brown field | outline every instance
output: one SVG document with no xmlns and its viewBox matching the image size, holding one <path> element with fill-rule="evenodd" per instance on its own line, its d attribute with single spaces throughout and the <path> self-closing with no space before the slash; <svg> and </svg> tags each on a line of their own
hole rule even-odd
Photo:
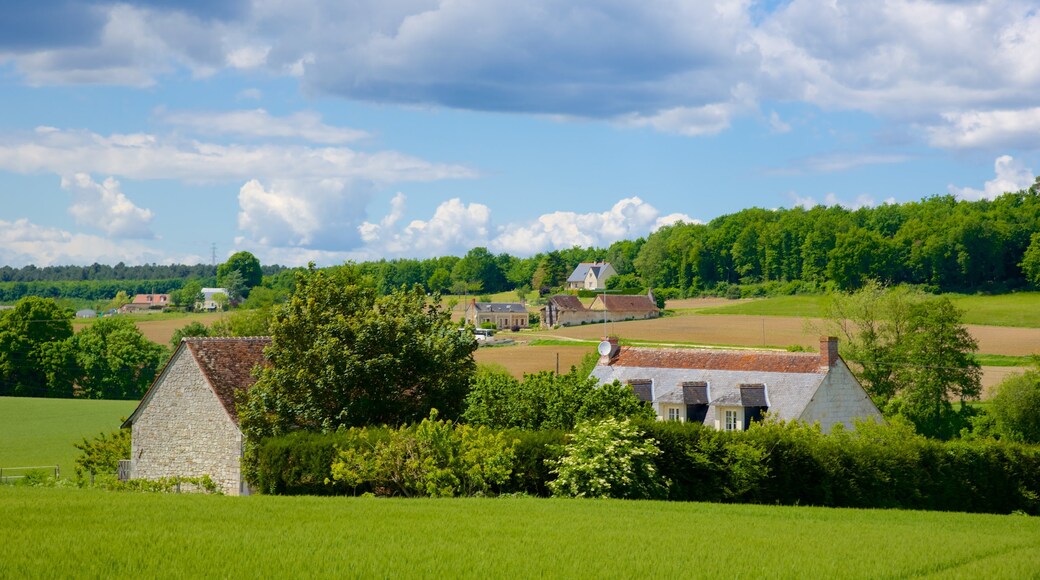
<svg viewBox="0 0 1040 580">
<path fill-rule="evenodd" d="M 209 326 L 219 319 L 225 313 L 192 313 L 172 318 L 165 314 L 131 314 L 138 327 L 146 338 L 161 345 L 167 346 L 175 330 L 184 326 L 193 321 L 199 321 Z M 78 331 L 90 323 L 79 321 L 74 323 L 74 330 Z"/>
<path fill-rule="evenodd" d="M 546 370 L 556 370 L 558 361 L 560 372 L 565 373 L 569 371 L 572 366 L 578 365 L 586 353 L 595 352 L 595 346 L 590 345 L 570 346 L 532 346 L 524 344 L 484 348 L 479 348 L 474 355 L 478 364 L 486 364 L 490 363 L 502 365 L 515 377 L 520 378 L 524 375 Z"/>
</svg>

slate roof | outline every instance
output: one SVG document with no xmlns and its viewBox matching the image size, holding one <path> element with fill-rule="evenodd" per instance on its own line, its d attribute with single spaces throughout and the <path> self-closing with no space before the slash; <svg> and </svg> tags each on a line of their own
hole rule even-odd
<svg viewBox="0 0 1040 580">
<path fill-rule="evenodd" d="M 549 301 L 553 303 L 557 310 L 562 311 L 583 311 L 587 309 L 577 296 L 566 294 L 562 294 L 560 295 L 555 295 L 549 298 Z"/>
<path fill-rule="evenodd" d="M 476 312 L 509 313 L 526 313 L 527 311 L 526 307 L 520 303 L 486 303 L 479 302 L 475 303 Z"/>
<path fill-rule="evenodd" d="M 584 282 L 585 279 L 590 268 L 602 264 L 592 263 L 579 263 L 567 280 L 568 283 L 573 282 Z"/>
<path fill-rule="evenodd" d="M 234 398 L 236 392 L 250 388 L 256 380 L 252 373 L 253 367 L 268 364 L 262 350 L 271 343 L 270 337 L 214 337 L 210 338 L 192 337 L 183 339 L 180 345 L 144 396 L 132 415 L 123 423 L 122 428 L 130 427 L 137 416 L 145 406 L 156 388 L 164 378 L 166 369 L 182 349 L 187 351 L 198 365 L 217 398 L 234 423 L 238 424 L 237 411 Z"/>
<path fill-rule="evenodd" d="M 656 304 L 646 295 L 613 295 L 608 294 L 596 296 L 596 300 L 604 306 L 607 311 L 612 312 L 635 312 L 658 311 Z"/>
<path fill-rule="evenodd" d="M 713 424 L 716 405 L 747 406 L 768 406 L 770 412 L 784 420 L 798 419 L 827 375 L 829 368 L 820 366 L 820 355 L 813 353 L 793 353 L 769 351 L 743 351 L 626 347 L 607 364 L 597 364 L 591 375 L 601 383 L 609 383 L 618 380 L 623 384 L 640 380 L 650 380 L 653 403 L 682 404 L 710 404 L 705 423 Z M 763 389 L 753 388 L 763 384 Z"/>
</svg>

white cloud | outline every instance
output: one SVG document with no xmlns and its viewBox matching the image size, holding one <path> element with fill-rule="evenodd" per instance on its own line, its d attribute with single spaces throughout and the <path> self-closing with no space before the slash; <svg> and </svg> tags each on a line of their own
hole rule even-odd
<svg viewBox="0 0 1040 580">
<path fill-rule="evenodd" d="M 779 134 L 790 132 L 792 126 L 788 123 L 784 122 L 776 111 L 770 111 L 769 122 L 771 130 L 775 133 L 781 133 Z"/>
<path fill-rule="evenodd" d="M 119 262 L 130 264 L 157 263 L 177 263 L 190 264 L 203 262 L 202 256 L 193 255 L 172 256 L 167 253 L 157 251 L 139 242 L 122 240 L 118 241 L 98 236 L 70 232 L 56 228 L 41 226 L 23 218 L 12 222 L 0 220 L 0 263 L 17 267 L 32 264 L 42 267 L 52 265 L 103 263 L 113 264 Z"/>
<path fill-rule="evenodd" d="M 265 186 L 254 178 L 240 187 L 238 225 L 239 229 L 248 234 L 247 238 L 260 246 L 277 247 L 300 247 L 317 250 L 353 249 L 358 246 L 360 239 L 357 228 L 362 222 L 371 194 L 371 187 L 367 182 L 337 179 L 307 180 L 276 180 Z"/>
<path fill-rule="evenodd" d="M 154 235 L 148 227 L 154 215 L 151 210 L 138 207 L 120 190 L 120 183 L 110 176 L 101 183 L 96 183 L 88 174 L 78 173 L 70 178 L 62 178 L 60 186 L 71 194 L 73 202 L 68 211 L 79 224 L 89 226 L 103 231 L 109 236 L 117 238 L 153 238 Z"/>
<path fill-rule="evenodd" d="M 273 116 L 263 109 L 221 112 L 201 112 L 197 111 L 163 112 L 159 114 L 160 120 L 167 124 L 186 129 L 198 135 L 230 135 L 255 139 L 277 138 L 300 139 L 315 143 L 331 145 L 353 142 L 368 136 L 366 132 L 348 128 L 331 126 L 323 123 L 320 114 L 310 111 L 304 111 L 281 117 Z"/>
<path fill-rule="evenodd" d="M 875 207 L 879 204 L 873 197 L 867 194 L 860 194 L 852 201 L 842 200 L 837 195 L 832 192 L 826 193 L 822 202 L 808 196 L 800 196 L 793 192 L 788 192 L 788 197 L 792 199 L 795 207 L 801 207 L 807 210 L 819 205 L 830 207 L 840 206 L 852 211 L 866 207 Z M 896 204 L 895 198 L 890 197 L 882 201 L 880 205 Z"/>
<path fill-rule="evenodd" d="M 260 100 L 263 96 L 263 92 L 259 89 L 254 87 L 241 90 L 236 95 L 236 99 L 241 100 Z"/>
<path fill-rule="evenodd" d="M 951 149 L 1017 147 L 1032 149 L 1040 148 L 1040 140 L 1036 139 L 1040 131 L 1040 106 L 1018 110 L 1002 110 L 951 112 L 942 115 L 944 124 L 927 129 L 929 142 L 934 146 Z"/>
<path fill-rule="evenodd" d="M 1034 182 L 1034 175 L 1031 169 L 1024 166 L 1022 162 L 1016 160 L 1007 154 L 997 158 L 994 163 L 995 175 L 994 179 L 986 181 L 982 190 L 966 187 L 957 187 L 952 184 L 948 185 L 948 191 L 957 198 L 972 201 L 977 201 L 983 199 L 993 199 L 1007 192 L 1015 192 L 1029 188 Z"/>
<path fill-rule="evenodd" d="M 144 133 L 103 135 L 86 131 L 48 128 L 38 128 L 34 133 L 0 142 L 0 169 L 21 173 L 49 172 L 61 175 L 79 173 L 103 174 L 135 179 L 176 179 L 193 183 L 260 178 L 275 179 L 362 179 L 384 184 L 406 181 L 424 181 L 476 177 L 475 171 L 458 165 L 438 164 L 392 151 L 361 152 L 345 147 L 325 147 L 224 144 L 177 139 Z"/>
<path fill-rule="evenodd" d="M 730 121 L 734 114 L 736 106 L 726 103 L 720 104 L 711 104 L 698 107 L 679 107 L 658 111 L 650 115 L 634 114 L 618 117 L 617 122 L 625 126 L 638 127 L 651 127 L 659 131 L 687 136 L 697 136 L 714 135 L 730 127 Z"/>
</svg>

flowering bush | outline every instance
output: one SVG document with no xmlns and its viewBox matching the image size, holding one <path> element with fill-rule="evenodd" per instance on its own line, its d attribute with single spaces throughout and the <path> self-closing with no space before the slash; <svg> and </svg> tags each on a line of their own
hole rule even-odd
<svg viewBox="0 0 1040 580">
<path fill-rule="evenodd" d="M 570 443 L 566 445 L 564 455 L 553 463 L 552 473 L 558 477 L 548 484 L 554 496 L 575 497 L 641 499 L 664 498 L 670 481 L 658 475 L 654 462 L 660 451 L 652 440 L 643 439 L 643 433 L 626 419 L 605 418 L 601 420 L 581 423 L 577 426 Z"/>
</svg>

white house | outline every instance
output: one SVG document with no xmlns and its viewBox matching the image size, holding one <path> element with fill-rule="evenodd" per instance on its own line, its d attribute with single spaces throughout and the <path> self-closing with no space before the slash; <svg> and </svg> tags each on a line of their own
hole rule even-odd
<svg viewBox="0 0 1040 580">
<path fill-rule="evenodd" d="M 201 301 L 196 303 L 195 308 L 197 310 L 204 310 L 211 311 L 220 309 L 221 305 L 213 299 L 216 294 L 222 294 L 227 298 L 227 289 L 223 288 L 202 288 L 200 292 L 202 299 Z"/>
<path fill-rule="evenodd" d="M 174 476 L 193 477 L 209 475 L 227 495 L 247 494 L 248 488 L 240 475 L 243 440 L 235 404 L 235 394 L 252 386 L 255 381 L 253 369 L 266 363 L 263 351 L 271 339 L 262 337 L 238 338 L 185 338 L 123 426 L 131 429 L 130 479 L 155 479 Z"/>
<path fill-rule="evenodd" d="M 604 384 L 617 380 L 632 387 L 639 398 L 652 405 L 660 420 L 695 421 L 722 430 L 744 430 L 766 412 L 782 420 L 797 420 L 809 423 L 819 423 L 826 433 L 839 423 L 851 428 L 856 420 L 869 419 L 881 421 L 881 414 L 838 353 L 837 338 L 822 336 L 820 353 L 620 347 L 612 340 L 609 353 L 601 358 L 591 375 Z"/>
<path fill-rule="evenodd" d="M 617 274 L 613 267 L 608 262 L 595 262 L 591 263 L 580 263 L 568 278 L 565 286 L 570 289 L 602 290 L 606 288 L 606 280 Z"/>
</svg>

